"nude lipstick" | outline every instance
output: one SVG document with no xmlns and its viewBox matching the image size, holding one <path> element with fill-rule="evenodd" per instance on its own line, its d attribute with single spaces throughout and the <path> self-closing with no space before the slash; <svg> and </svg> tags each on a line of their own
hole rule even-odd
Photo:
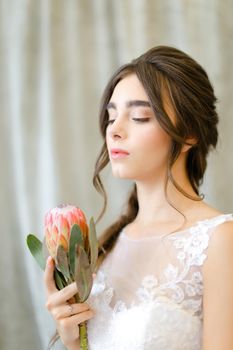
<svg viewBox="0 0 233 350">
<path fill-rule="evenodd" d="M 114 159 L 121 159 L 126 157 L 130 154 L 128 152 L 122 149 L 116 148 L 112 149 L 111 148 L 110 154 L 111 152 L 111 157 Z"/>
</svg>

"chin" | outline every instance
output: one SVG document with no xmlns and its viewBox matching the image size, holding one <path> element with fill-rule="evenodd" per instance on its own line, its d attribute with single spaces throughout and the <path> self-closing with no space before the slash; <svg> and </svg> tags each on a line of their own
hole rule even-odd
<svg viewBox="0 0 233 350">
<path fill-rule="evenodd" d="M 119 175 L 113 175 L 114 178 L 128 181 L 135 182 L 138 180 L 137 176 L 133 175 L 135 176 L 127 174 L 119 174 L 121 175 L 117 174 Z"/>
<path fill-rule="evenodd" d="M 133 180 L 134 176 L 131 176 L 134 174 L 130 174 L 128 173 L 123 171 L 119 171 L 119 169 L 115 170 L 112 170 L 112 173 L 113 177 L 122 179 L 126 179 Z"/>
</svg>

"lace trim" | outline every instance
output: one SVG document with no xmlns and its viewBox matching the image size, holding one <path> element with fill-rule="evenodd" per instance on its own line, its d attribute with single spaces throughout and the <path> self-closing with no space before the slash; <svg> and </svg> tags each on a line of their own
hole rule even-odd
<svg viewBox="0 0 233 350">
<path fill-rule="evenodd" d="M 115 306 L 110 306 L 114 295 L 114 289 L 107 284 L 107 277 L 103 271 L 99 270 L 94 284 L 91 295 L 88 300 L 88 303 L 95 309 L 99 309 L 101 304 L 101 309 L 104 309 L 113 312 L 113 314 L 126 311 L 146 303 L 160 304 L 163 303 L 169 304 L 174 307 L 179 307 L 193 315 L 200 310 L 201 304 L 201 300 L 190 299 L 184 300 L 185 294 L 181 287 L 171 283 L 171 285 L 166 287 L 165 286 L 157 286 L 158 281 L 154 276 L 148 275 L 143 278 L 141 286 L 137 290 L 135 295 L 138 297 L 139 303 L 134 300 L 131 303 L 129 307 L 121 300 L 116 301 Z M 193 295 L 195 286 L 188 282 L 186 293 Z M 194 274 L 193 283 L 200 278 L 199 274 Z M 169 288 L 173 291 L 170 299 L 167 295 L 167 291 Z"/>
</svg>

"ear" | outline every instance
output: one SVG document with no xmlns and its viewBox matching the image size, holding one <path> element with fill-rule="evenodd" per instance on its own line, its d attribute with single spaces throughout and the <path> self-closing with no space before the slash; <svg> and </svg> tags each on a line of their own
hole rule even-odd
<svg viewBox="0 0 233 350">
<path fill-rule="evenodd" d="M 185 153 L 186 152 L 195 145 L 197 144 L 197 142 L 196 138 L 192 137 L 186 139 L 186 143 L 182 146 L 181 153 Z"/>
</svg>

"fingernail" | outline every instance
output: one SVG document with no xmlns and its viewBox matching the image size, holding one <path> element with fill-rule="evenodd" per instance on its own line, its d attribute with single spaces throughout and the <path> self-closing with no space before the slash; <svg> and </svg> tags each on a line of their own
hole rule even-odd
<svg viewBox="0 0 233 350">
<path fill-rule="evenodd" d="M 50 255 L 47 259 L 47 263 L 49 267 L 50 265 L 50 268 L 53 264 L 53 259 Z"/>
<path fill-rule="evenodd" d="M 72 289 L 77 290 L 77 286 L 76 282 L 73 282 L 69 285 Z"/>
</svg>

